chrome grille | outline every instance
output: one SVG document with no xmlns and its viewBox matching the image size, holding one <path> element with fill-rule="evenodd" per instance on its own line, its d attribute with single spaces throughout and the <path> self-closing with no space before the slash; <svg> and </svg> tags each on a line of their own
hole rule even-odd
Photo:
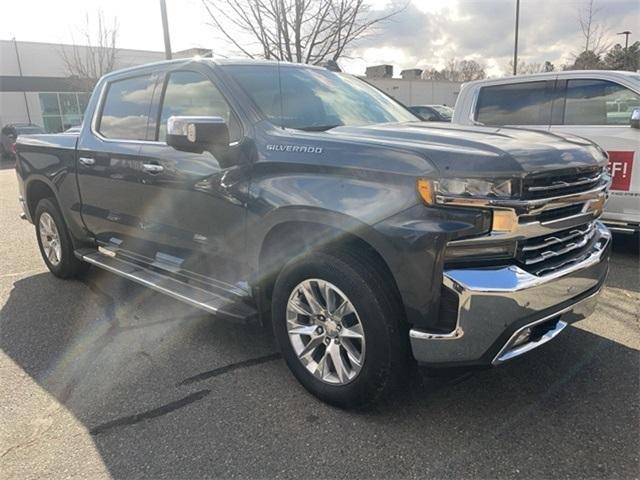
<svg viewBox="0 0 640 480">
<path fill-rule="evenodd" d="M 526 269 L 532 273 L 539 274 L 555 269 L 559 265 L 564 264 L 569 259 L 579 257 L 582 251 L 588 250 L 596 233 L 596 222 L 592 222 L 569 229 L 556 232 L 545 236 L 528 239 L 519 243 L 516 256 L 517 261 Z"/>
<path fill-rule="evenodd" d="M 559 196 L 582 192 L 595 187 L 602 183 L 606 178 L 607 174 L 605 169 L 601 167 L 590 167 L 577 171 L 567 172 L 566 170 L 553 173 L 553 175 L 532 175 L 525 178 L 523 186 L 523 194 L 526 199 L 533 199 Z"/>
</svg>

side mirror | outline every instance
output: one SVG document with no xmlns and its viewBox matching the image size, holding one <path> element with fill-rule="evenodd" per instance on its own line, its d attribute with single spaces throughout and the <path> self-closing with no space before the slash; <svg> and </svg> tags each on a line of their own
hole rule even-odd
<svg viewBox="0 0 640 480">
<path fill-rule="evenodd" d="M 228 126 L 222 117 L 172 116 L 167 120 L 167 130 L 166 141 L 168 145 L 178 150 L 200 153 L 213 147 L 228 146 L 230 141 Z"/>
<path fill-rule="evenodd" d="M 640 129 L 640 108 L 637 107 L 633 109 L 630 119 L 630 126 L 633 128 Z"/>
</svg>

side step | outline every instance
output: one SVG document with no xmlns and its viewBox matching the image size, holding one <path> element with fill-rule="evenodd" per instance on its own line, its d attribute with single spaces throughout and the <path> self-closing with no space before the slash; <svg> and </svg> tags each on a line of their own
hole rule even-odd
<svg viewBox="0 0 640 480">
<path fill-rule="evenodd" d="M 101 254 L 94 249 L 81 249 L 74 252 L 76 257 L 95 266 L 160 292 L 211 313 L 223 316 L 233 320 L 247 321 L 257 317 L 257 310 L 242 300 L 239 296 L 231 294 L 227 297 L 214 293 L 151 270 L 145 268 L 137 264 Z"/>
</svg>

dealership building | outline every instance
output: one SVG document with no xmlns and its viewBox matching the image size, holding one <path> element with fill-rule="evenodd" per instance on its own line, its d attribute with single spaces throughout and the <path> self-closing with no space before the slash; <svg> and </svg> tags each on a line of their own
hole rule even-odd
<svg viewBox="0 0 640 480">
<path fill-rule="evenodd" d="M 80 124 L 90 95 L 86 83 L 69 76 L 64 54 L 65 48 L 69 57 L 73 47 L 82 59 L 88 52 L 88 47 L 8 40 L 0 40 L 0 126 L 12 123 L 30 123 L 39 125 L 49 132 L 58 132 Z M 366 80 L 407 105 L 430 104 L 444 104 L 453 106 L 461 85 L 455 82 L 439 82 L 420 79 L 420 70 L 414 69 L 402 71 L 402 78 L 392 78 L 393 70 L 392 65 L 382 65 L 367 68 Z M 164 52 L 117 48 L 115 56 L 115 69 L 164 60 Z M 174 53 L 175 58 L 184 58 L 209 53 L 208 50 L 195 48 Z"/>
<path fill-rule="evenodd" d="M 66 49 L 69 56 L 73 47 L 58 44 L 7 40 L 0 40 L 0 126 L 12 123 L 33 123 L 41 126 L 50 132 L 59 132 L 71 126 L 79 125 L 90 94 L 82 81 L 69 77 L 62 49 Z M 123 49 L 117 49 L 115 57 L 116 69 L 163 60 L 165 52 Z M 78 46 L 78 54 L 82 57 L 86 55 L 86 47 Z"/>
</svg>

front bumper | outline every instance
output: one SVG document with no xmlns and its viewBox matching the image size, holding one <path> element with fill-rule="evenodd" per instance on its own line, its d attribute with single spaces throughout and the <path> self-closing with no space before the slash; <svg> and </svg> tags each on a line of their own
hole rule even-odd
<svg viewBox="0 0 640 480">
<path fill-rule="evenodd" d="M 515 265 L 498 267 L 448 269 L 444 273 L 444 285 L 454 291 L 458 298 L 457 327 L 450 333 L 435 333 L 417 329 L 410 330 L 410 338 L 413 355 L 419 363 L 430 365 L 481 365 L 498 364 L 535 348 L 553 338 L 569 323 L 585 318 L 594 310 L 597 296 L 607 275 L 611 234 L 602 224 L 598 222 L 596 238 L 590 251 L 581 260 L 543 276 L 533 275 Z M 523 329 L 544 323 L 553 322 L 549 329 L 539 338 L 514 346 L 514 340 Z"/>
</svg>

